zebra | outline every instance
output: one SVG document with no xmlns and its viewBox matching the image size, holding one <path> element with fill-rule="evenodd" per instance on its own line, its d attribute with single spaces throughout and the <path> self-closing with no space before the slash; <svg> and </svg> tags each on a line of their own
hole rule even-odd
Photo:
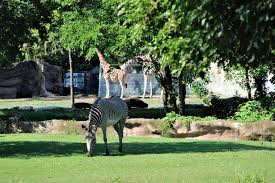
<svg viewBox="0 0 275 183">
<path fill-rule="evenodd" d="M 105 152 L 107 157 L 109 155 L 109 151 L 107 145 L 107 138 L 106 134 L 107 126 L 109 126 L 113 125 L 113 126 L 119 137 L 119 146 L 118 151 L 122 153 L 122 144 L 124 124 L 128 115 L 128 107 L 125 101 L 123 101 L 119 96 L 115 96 L 107 99 L 97 99 L 95 103 L 91 106 L 89 116 L 89 128 L 88 128 L 83 125 L 82 126 L 82 127 L 85 131 L 85 135 L 87 150 L 87 155 L 88 157 L 93 156 L 93 152 L 95 147 L 96 141 L 96 135 L 97 127 L 101 127 L 102 129 L 103 134 L 103 138 L 105 145 Z"/>
</svg>

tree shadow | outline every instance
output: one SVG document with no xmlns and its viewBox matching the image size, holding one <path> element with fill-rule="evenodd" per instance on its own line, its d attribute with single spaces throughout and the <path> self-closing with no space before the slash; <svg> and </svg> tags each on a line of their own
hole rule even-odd
<svg viewBox="0 0 275 183">
<path fill-rule="evenodd" d="M 275 148 L 271 147 L 249 145 L 232 142 L 223 142 L 201 141 L 195 142 L 173 142 L 165 143 L 139 142 L 123 143 L 123 153 L 118 153 L 117 151 L 118 143 L 107 143 L 112 156 L 132 155 L 155 154 L 178 153 L 189 153 L 224 152 L 233 152 L 251 150 L 264 150 L 275 151 Z M 68 142 L 54 142 L 38 141 L 34 142 L 28 141 L 22 141 L 20 142 L 0 142 L 0 158 L 9 158 L 13 157 L 20 158 L 28 158 L 40 156 L 48 156 L 61 157 L 77 155 L 85 155 L 86 151 L 86 143 Z M 94 155 L 99 156 L 104 155 L 104 143 L 97 143 Z"/>
</svg>

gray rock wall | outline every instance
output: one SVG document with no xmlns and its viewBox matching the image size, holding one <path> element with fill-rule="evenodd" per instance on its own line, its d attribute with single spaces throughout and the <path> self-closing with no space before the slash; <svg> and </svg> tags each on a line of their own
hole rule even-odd
<svg viewBox="0 0 275 183">
<path fill-rule="evenodd" d="M 61 68 L 59 67 L 44 63 L 41 63 L 33 61 L 28 61 L 26 62 L 22 62 L 18 64 L 14 67 L 9 69 L 0 69 L 0 98 L 23 98 L 36 96 L 40 96 L 44 95 L 46 91 L 48 91 L 59 94 L 63 94 L 63 73 Z"/>
<path fill-rule="evenodd" d="M 37 63 L 33 61 L 27 61 L 29 62 L 24 62 L 17 64 L 14 68 L 8 69 L 1 69 L 0 72 L 0 98 L 17 98 L 28 97 L 39 96 L 44 94 L 46 90 L 45 87 L 45 78 L 43 74 L 41 69 Z"/>
</svg>

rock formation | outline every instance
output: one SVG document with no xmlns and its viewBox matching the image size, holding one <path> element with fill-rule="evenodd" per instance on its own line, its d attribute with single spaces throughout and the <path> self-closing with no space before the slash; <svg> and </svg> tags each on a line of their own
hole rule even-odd
<svg viewBox="0 0 275 183">
<path fill-rule="evenodd" d="M 46 63 L 40 63 L 42 64 L 38 64 L 42 67 L 42 72 L 45 77 L 45 86 L 46 90 L 59 95 L 63 94 L 63 72 L 60 66 L 51 65 Z"/>
<path fill-rule="evenodd" d="M 18 64 L 13 68 L 7 69 L 0 69 L 0 98 L 15 98 L 30 97 L 43 95 L 45 92 L 45 78 L 43 74 L 41 69 L 37 63 L 33 61 L 30 61 L 26 62 L 22 62 Z"/>
<path fill-rule="evenodd" d="M 40 96 L 44 95 L 47 90 L 54 93 L 61 94 L 63 93 L 63 78 L 62 69 L 59 67 L 43 63 L 43 64 L 33 61 L 28 61 L 26 62 L 22 62 L 16 65 L 15 67 L 7 69 L 0 69 L 0 98 L 24 98 L 36 96 Z"/>
</svg>

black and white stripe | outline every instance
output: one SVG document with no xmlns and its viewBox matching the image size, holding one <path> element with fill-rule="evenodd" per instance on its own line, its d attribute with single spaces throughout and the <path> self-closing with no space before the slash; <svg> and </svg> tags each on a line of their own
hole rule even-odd
<svg viewBox="0 0 275 183">
<path fill-rule="evenodd" d="M 101 127 L 102 129 L 105 146 L 106 155 L 110 154 L 109 153 L 107 145 L 107 138 L 106 134 L 107 130 L 107 126 L 108 126 L 112 125 L 117 133 L 119 137 L 119 150 L 121 153 L 122 149 L 122 143 L 124 124 L 128 115 L 128 107 L 125 101 L 123 101 L 119 96 L 115 96 L 108 99 L 98 99 L 91 107 L 89 115 L 89 129 L 85 129 L 87 130 L 86 141 L 87 146 L 88 154 L 91 155 L 95 144 L 96 142 L 96 133 L 97 127 Z"/>
</svg>

